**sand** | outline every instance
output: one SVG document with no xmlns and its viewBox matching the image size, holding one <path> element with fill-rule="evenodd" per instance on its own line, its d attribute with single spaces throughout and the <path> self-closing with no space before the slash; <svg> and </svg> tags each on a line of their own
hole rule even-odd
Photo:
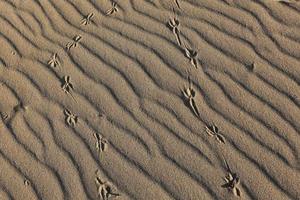
<svg viewBox="0 0 300 200">
<path fill-rule="evenodd" d="M 295 0 L 286 1 L 270 0 L 117 0 L 113 2 L 106 0 L 0 0 L 0 200 L 173 200 L 225 200 L 238 199 L 273 200 L 300 199 L 300 10 L 300 2 Z"/>
</svg>

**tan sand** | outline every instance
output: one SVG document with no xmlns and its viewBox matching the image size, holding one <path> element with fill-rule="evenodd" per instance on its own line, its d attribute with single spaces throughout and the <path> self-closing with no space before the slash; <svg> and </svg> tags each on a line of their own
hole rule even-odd
<svg viewBox="0 0 300 200">
<path fill-rule="evenodd" d="M 238 199 L 273 200 L 300 199 L 300 2 L 295 0 L 119 0 L 112 2 L 108 0 L 0 0 L 0 200 L 126 200 L 223 200 Z"/>
</svg>

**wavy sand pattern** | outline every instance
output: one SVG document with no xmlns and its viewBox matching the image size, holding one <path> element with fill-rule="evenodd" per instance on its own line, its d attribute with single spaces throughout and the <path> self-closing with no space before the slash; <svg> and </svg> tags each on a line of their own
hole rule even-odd
<svg viewBox="0 0 300 200">
<path fill-rule="evenodd" d="M 268 0 L 117 0 L 113 2 L 106 0 L 0 0 L 0 199 L 45 200 L 125 199 L 136 200 L 170 200 L 249 199 L 270 200 L 300 199 L 300 2 L 293 0 L 288 1 Z"/>
</svg>

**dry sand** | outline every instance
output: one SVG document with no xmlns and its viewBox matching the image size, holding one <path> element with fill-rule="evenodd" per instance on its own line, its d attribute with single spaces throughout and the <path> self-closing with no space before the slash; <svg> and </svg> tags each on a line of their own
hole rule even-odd
<svg viewBox="0 0 300 200">
<path fill-rule="evenodd" d="M 114 4 L 108 0 L 0 0 L 0 200 L 12 199 L 19 200 L 95 200 L 99 199 L 138 200 L 217 200 L 244 199 L 273 200 L 300 199 L 300 6 L 300 2 L 293 0 L 281 2 L 277 0 L 116 0 Z"/>
</svg>

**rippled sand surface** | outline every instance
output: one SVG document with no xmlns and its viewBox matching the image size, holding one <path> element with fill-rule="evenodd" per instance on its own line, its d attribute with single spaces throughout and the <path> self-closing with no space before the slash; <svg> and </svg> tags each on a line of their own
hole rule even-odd
<svg viewBox="0 0 300 200">
<path fill-rule="evenodd" d="M 106 0 L 0 0 L 0 200 L 7 200 L 160 200 L 229 200 L 234 199 L 273 200 L 300 199 L 300 10 L 300 2 L 295 0 L 286 1 L 270 0 L 117 0 L 113 2 Z"/>
</svg>

